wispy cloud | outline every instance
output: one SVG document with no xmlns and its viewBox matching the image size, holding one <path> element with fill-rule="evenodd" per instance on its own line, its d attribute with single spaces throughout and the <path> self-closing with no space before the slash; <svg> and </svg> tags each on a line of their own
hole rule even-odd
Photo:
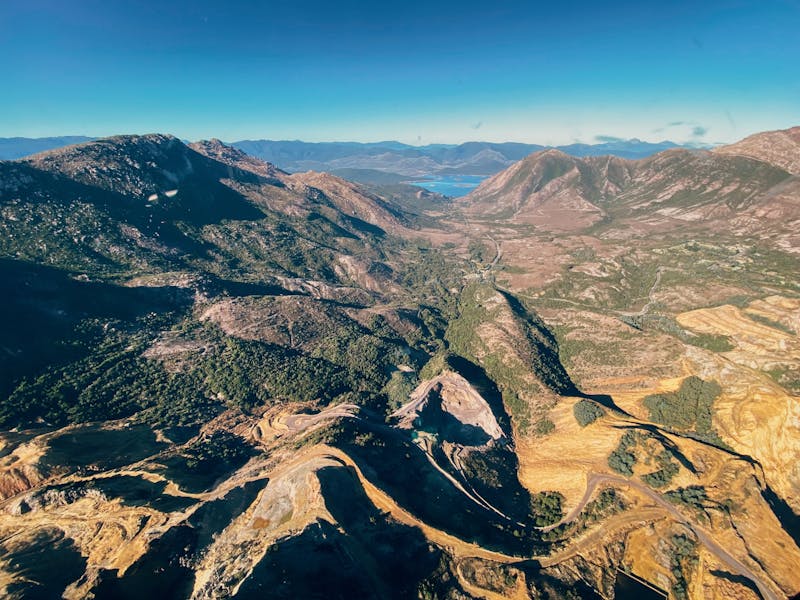
<svg viewBox="0 0 800 600">
<path fill-rule="evenodd" d="M 483 125 L 483 121 L 479 121 L 469 126 L 473 129 L 476 130 L 480 129 Z"/>
<path fill-rule="evenodd" d="M 594 138 L 595 142 L 602 143 L 611 143 L 624 141 L 624 138 L 614 136 L 606 135 L 596 135 Z"/>
<path fill-rule="evenodd" d="M 664 133 L 672 137 L 678 138 L 683 137 L 694 142 L 696 142 L 705 137 L 709 130 L 709 128 L 694 121 L 677 120 L 668 123 L 664 126 L 653 129 L 652 133 Z"/>
</svg>

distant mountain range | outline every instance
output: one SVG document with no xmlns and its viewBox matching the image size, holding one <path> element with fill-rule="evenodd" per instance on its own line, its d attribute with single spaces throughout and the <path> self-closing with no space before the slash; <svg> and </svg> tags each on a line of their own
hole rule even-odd
<svg viewBox="0 0 800 600">
<path fill-rule="evenodd" d="M 93 140 L 94 138 L 83 136 L 62 136 L 58 137 L 30 138 L 20 137 L 0 138 L 0 160 L 14 160 L 37 153 L 66 146 L 85 142 Z"/>
<path fill-rule="evenodd" d="M 328 171 L 371 183 L 381 179 L 388 173 L 396 179 L 454 175 L 493 175 L 535 152 L 549 148 L 543 145 L 514 143 L 469 142 L 457 145 L 437 144 L 413 146 L 394 141 L 369 143 L 347 142 L 333 142 L 313 143 L 297 141 L 244 140 L 230 144 L 250 155 L 272 163 L 289 172 Z M 670 141 L 655 143 L 632 139 L 593 144 L 573 144 L 556 147 L 563 152 L 578 157 L 610 155 L 628 159 L 646 158 L 661 151 L 682 146 Z M 91 140 L 86 137 L 71 136 L 47 138 L 0 138 L 0 160 L 10 160 L 20 158 L 34 153 Z"/>
<path fill-rule="evenodd" d="M 376 171 L 410 177 L 457 175 L 493 175 L 532 153 L 549 148 L 544 145 L 516 143 L 467 142 L 457 145 L 435 144 L 424 146 L 412 146 L 393 141 L 372 143 L 336 142 L 312 143 L 296 141 L 244 140 L 231 144 L 247 153 L 277 165 L 289 171 L 305 171 L 309 170 L 338 172 L 354 169 Z M 573 144 L 557 147 L 563 152 L 578 157 L 612 155 L 628 159 L 644 158 L 679 145 L 669 141 L 654 143 L 633 139 L 594 144 Z"/>
</svg>

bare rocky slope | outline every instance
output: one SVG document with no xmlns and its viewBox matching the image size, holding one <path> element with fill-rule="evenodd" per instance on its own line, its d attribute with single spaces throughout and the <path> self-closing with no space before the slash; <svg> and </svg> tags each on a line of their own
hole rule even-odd
<svg viewBox="0 0 800 600">
<path fill-rule="evenodd" d="M 796 175 L 800 175 L 800 126 L 789 129 L 755 134 L 736 143 L 718 148 L 713 151 L 718 154 L 745 156 L 760 160 L 776 166 Z"/>
</svg>

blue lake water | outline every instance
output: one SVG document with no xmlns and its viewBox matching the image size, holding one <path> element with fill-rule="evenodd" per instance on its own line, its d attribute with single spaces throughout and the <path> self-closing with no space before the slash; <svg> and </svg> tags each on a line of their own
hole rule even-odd
<svg viewBox="0 0 800 600">
<path fill-rule="evenodd" d="M 479 185 L 488 176 L 458 175 L 449 176 L 433 177 L 429 180 L 409 182 L 415 185 L 451 197 L 459 197 L 467 195 Z"/>
</svg>

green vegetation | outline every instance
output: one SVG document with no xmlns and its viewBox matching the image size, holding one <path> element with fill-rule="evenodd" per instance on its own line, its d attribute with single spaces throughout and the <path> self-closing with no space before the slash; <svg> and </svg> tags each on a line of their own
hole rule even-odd
<svg viewBox="0 0 800 600">
<path fill-rule="evenodd" d="M 562 524 L 543 534 L 543 539 L 558 544 L 562 544 L 571 539 L 594 524 L 613 514 L 618 513 L 626 509 L 626 505 L 619 493 L 613 488 L 606 488 L 601 490 L 595 499 L 586 504 L 577 519 L 571 522 Z"/>
<path fill-rule="evenodd" d="M 491 262 L 494 257 L 494 250 L 489 248 L 483 241 L 477 240 L 472 240 L 468 246 L 468 250 L 469 256 L 472 261 L 481 265 L 485 265 Z"/>
<path fill-rule="evenodd" d="M 396 273 L 398 282 L 408 290 L 409 295 L 419 303 L 420 312 L 427 309 L 432 317 L 444 318 L 443 325 L 457 314 L 458 297 L 450 290 L 459 290 L 463 284 L 463 265 L 439 251 L 405 242 L 400 248 L 406 255 L 401 263 L 402 269 Z"/>
<path fill-rule="evenodd" d="M 527 434 L 530 428 L 531 420 L 531 413 L 530 406 L 523 400 L 519 396 L 513 389 L 504 388 L 502 390 L 503 402 L 519 431 L 523 435 Z"/>
<path fill-rule="evenodd" d="M 419 380 L 428 380 L 440 375 L 445 370 L 449 368 L 449 360 L 450 356 L 448 352 L 444 351 L 438 353 L 431 357 L 429 361 L 424 365 L 420 371 L 419 376 Z"/>
<path fill-rule="evenodd" d="M 689 580 L 693 571 L 699 563 L 699 556 L 697 550 L 697 542 L 685 534 L 674 534 L 669 541 L 669 547 L 671 571 L 674 579 L 672 587 L 672 593 L 677 600 L 683 600 L 689 597 Z"/>
<path fill-rule="evenodd" d="M 206 384 L 211 393 L 224 399 L 229 405 L 245 410 L 268 403 L 271 398 L 283 398 L 294 401 L 304 401 L 320 399 L 328 403 L 338 394 L 348 389 L 345 375 L 340 368 L 322 359 L 301 355 L 277 346 L 227 337 L 224 343 L 203 362 L 202 369 Z"/>
<path fill-rule="evenodd" d="M 458 317 L 449 323 L 445 336 L 452 352 L 482 366 L 491 380 L 496 383 L 502 394 L 504 403 L 519 430 L 524 433 L 530 430 L 531 423 L 542 418 L 549 406 L 538 405 L 532 408 L 528 400 L 542 394 L 540 382 L 556 393 L 574 393 L 574 385 L 561 364 L 555 339 L 538 316 L 527 309 L 517 298 L 486 283 L 475 282 L 466 286 L 460 296 Z"/>
<path fill-rule="evenodd" d="M 593 401 L 582 399 L 573 405 L 573 412 L 576 419 L 580 426 L 584 427 L 592 423 L 605 414 L 604 410 Z"/>
<path fill-rule="evenodd" d="M 651 487 L 656 488 L 662 488 L 667 486 L 678 473 L 680 469 L 680 465 L 672 459 L 671 452 L 665 449 L 656 456 L 656 462 L 660 468 L 653 472 L 645 474 L 641 476 L 642 481 Z"/>
<path fill-rule="evenodd" d="M 800 394 L 800 371 L 795 370 L 791 370 L 784 366 L 778 366 L 766 371 L 767 374 L 777 383 L 782 386 L 791 393 L 796 394 Z"/>
<path fill-rule="evenodd" d="M 545 436 L 551 433 L 555 430 L 555 425 L 549 418 L 545 417 L 535 423 L 533 430 L 535 435 L 539 437 Z"/>
<path fill-rule="evenodd" d="M 158 422 L 163 417 L 172 424 L 186 424 L 197 418 L 207 419 L 209 414 L 215 414 L 214 403 L 203 396 L 198 379 L 191 374 L 166 372 L 158 363 L 140 357 L 145 345 L 142 339 L 137 345 L 122 335 L 110 337 L 100 343 L 89 356 L 64 366 L 48 368 L 36 378 L 23 380 L 0 408 L 0 422 L 6 424 L 31 422 L 38 419 L 55 424 L 113 419 L 125 417 L 145 408 L 152 408 L 151 421 Z"/>
<path fill-rule="evenodd" d="M 503 518 L 460 493 L 407 436 L 387 428 L 381 417 L 404 403 L 418 383 L 449 369 L 462 373 L 490 403 L 504 432 L 510 429 L 505 406 L 518 432 L 546 436 L 556 428 L 548 416 L 554 397 L 578 395 L 562 364 L 574 364 L 585 374 L 593 364 L 618 369 L 634 352 L 655 351 L 646 373 L 657 378 L 686 342 L 720 353 L 734 348 L 729 337 L 687 333 L 670 315 L 701 297 L 718 304 L 721 296 L 739 292 L 754 299 L 765 286 L 797 290 L 796 263 L 788 253 L 761 248 L 754 239 L 717 236 L 685 243 L 685 232 L 656 231 L 625 251 L 620 236 L 591 240 L 570 234 L 550 238 L 562 250 L 526 301 L 496 287 L 497 271 L 519 284 L 526 265 L 481 271 L 495 256 L 493 244 L 467 239 L 441 250 L 424 240 L 403 240 L 357 218 L 318 188 L 301 191 L 225 167 L 209 173 L 195 156 L 193 174 L 182 174 L 177 199 L 146 204 L 147 186 L 183 164 L 184 154 L 162 163 L 158 153 L 134 161 L 119 147 L 113 154 L 128 165 L 103 160 L 103 169 L 83 169 L 98 179 L 89 184 L 70 181 L 72 170 L 52 174 L 29 166 L 0 164 L 0 180 L 12 182 L 0 201 L 0 278 L 5 284 L 0 321 L 0 348 L 5 360 L 0 378 L 0 426 L 45 427 L 132 417 L 123 424 L 79 426 L 50 437 L 41 467 L 57 466 L 70 473 L 122 467 L 142 460 L 188 491 L 210 490 L 258 451 L 234 433 L 200 428 L 225 410 L 225 423 L 254 421 L 242 415 L 286 402 L 317 410 L 328 404 L 351 402 L 367 407 L 360 415 L 272 441 L 279 457 L 303 446 L 327 442 L 348 452 L 374 483 L 426 523 L 484 547 L 525 557 L 550 550 L 626 505 L 618 491 L 603 488 L 575 520 L 545 532 L 535 530 L 562 520 L 565 498 L 553 490 L 532 495 L 520 484 L 513 440 L 462 453 L 463 474 L 475 492 L 511 519 Z M 325 549 L 346 555 L 408 537 L 386 535 L 385 519 L 366 501 L 352 513 L 353 473 L 330 467 L 320 470 L 326 503 L 349 538 L 327 538 Z M 630 428 L 607 459 L 610 469 L 663 491 L 673 484 L 685 460 L 663 435 Z M 676 392 L 648 396 L 643 402 L 655 423 L 721 445 L 711 425 L 719 385 L 689 376 Z M 423 209 L 443 210 L 442 200 L 372 172 L 374 185 L 385 184 L 387 202 L 373 201 L 407 226 L 443 226 Z M 685 597 L 698 553 L 689 533 L 661 540 L 671 557 L 675 597 Z M 711 501 L 702 486 L 667 491 L 664 496 L 700 520 L 729 506 Z M 105 479 L 103 489 L 132 501 L 162 494 L 165 485 L 129 480 Z M 663 179 L 645 192 L 666 208 L 717 200 L 689 189 L 671 197 L 658 195 L 673 183 Z M 515 183 L 535 187 L 574 168 L 574 161 L 548 158 L 536 182 L 517 172 Z M 573 405 L 574 419 L 586 428 L 606 413 L 598 403 L 584 398 Z M 631 208 L 641 190 L 627 189 L 625 202 L 605 204 L 609 217 L 593 229 L 600 232 Z M 503 237 L 540 241 L 550 235 L 539 226 L 504 224 Z M 557 341 L 533 309 L 542 305 L 571 308 L 553 317 L 563 322 Z M 498 566 L 493 589 L 503 592 L 517 586 L 517 572 Z M 409 564 L 434 558 L 424 539 L 413 535 Z M 778 366 L 769 375 L 790 390 L 800 389 L 797 373 Z M 600 332 L 590 313 L 606 318 L 641 310 Z M 180 536 L 212 535 L 200 527 L 180 527 Z M 745 161 L 763 181 L 778 175 Z M 733 207 L 746 199 L 743 189 L 724 199 Z M 753 315 L 754 320 L 787 332 L 782 324 Z M 438 588 L 421 587 L 429 597 L 445 597 Z M 130 572 L 156 572 L 146 562 Z M 467 242 L 467 260 L 454 256 Z M 158 441 L 159 427 L 172 443 Z M 598 187 L 592 200 L 605 201 Z M 28 431 L 8 434 L 24 440 Z M 581 173 L 588 190 L 594 183 Z"/>
<path fill-rule="evenodd" d="M 411 372 L 404 372 L 399 370 L 392 373 L 391 377 L 383 389 L 383 391 L 388 398 L 388 410 L 393 411 L 409 401 L 411 394 L 418 384 L 418 380 L 415 373 Z"/>
<path fill-rule="evenodd" d="M 640 438 L 640 434 L 634 431 L 630 430 L 624 433 L 616 449 L 608 457 L 608 465 L 615 471 L 621 474 L 629 477 L 633 475 L 633 468 L 637 461 L 634 450 Z"/>
<path fill-rule="evenodd" d="M 656 278 L 659 265 L 656 261 L 650 260 L 644 261 L 642 257 L 632 254 L 623 258 L 614 265 L 608 276 L 600 279 L 577 270 L 568 269 L 563 272 L 564 276 L 547 288 L 542 296 L 543 300 L 571 299 L 580 298 L 584 290 L 601 286 L 604 291 L 589 304 L 593 310 L 603 309 L 615 311 L 630 311 L 639 309 L 647 303 L 650 290 Z M 587 253 L 579 252 L 572 256 L 577 259 L 572 265 L 579 264 L 589 259 Z M 603 226 L 602 221 L 595 226 Z"/>
<path fill-rule="evenodd" d="M 748 318 L 756 322 L 790 335 L 796 335 L 795 331 L 782 323 L 769 318 L 763 315 L 754 312 L 746 311 L 745 313 Z"/>
<path fill-rule="evenodd" d="M 713 432 L 712 421 L 713 402 L 721 392 L 721 388 L 716 382 L 703 380 L 695 376 L 690 376 L 683 381 L 678 391 L 652 395 L 645 397 L 643 403 L 650 413 L 650 418 L 655 422 L 680 430 L 694 430 L 697 434 L 705 435 Z"/>
<path fill-rule="evenodd" d="M 711 351 L 720 353 L 734 350 L 735 346 L 728 336 L 711 334 L 694 334 L 685 337 L 685 341 L 690 344 Z"/>
<path fill-rule="evenodd" d="M 703 486 L 696 485 L 669 491 L 663 496 L 672 503 L 685 506 L 694 512 L 694 513 L 700 521 L 708 521 L 708 516 L 706 511 L 709 501 L 705 488 Z"/>
<path fill-rule="evenodd" d="M 530 510 L 534 522 L 537 527 L 544 527 L 556 523 L 562 519 L 564 515 L 562 506 L 564 499 L 563 495 L 557 492 L 547 491 L 531 495 Z"/>
<path fill-rule="evenodd" d="M 621 474 L 630 477 L 634 475 L 634 467 L 639 461 L 637 454 L 644 454 L 644 464 L 650 464 L 654 460 L 659 469 L 641 476 L 642 481 L 651 487 L 660 488 L 667 486 L 678 473 L 680 469 L 680 464 L 672 459 L 674 458 L 672 451 L 665 447 L 650 434 L 632 430 L 628 430 L 622 436 L 617 447 L 609 456 L 607 462 L 612 469 Z M 661 449 L 656 454 L 653 449 L 655 441 Z"/>
<path fill-rule="evenodd" d="M 242 439 L 228 431 L 217 431 L 208 437 L 198 441 L 187 447 L 183 452 L 186 457 L 186 466 L 190 471 L 199 472 L 209 469 L 220 463 L 229 465 L 243 464 L 252 454 L 252 450 L 244 444 Z"/>
</svg>

